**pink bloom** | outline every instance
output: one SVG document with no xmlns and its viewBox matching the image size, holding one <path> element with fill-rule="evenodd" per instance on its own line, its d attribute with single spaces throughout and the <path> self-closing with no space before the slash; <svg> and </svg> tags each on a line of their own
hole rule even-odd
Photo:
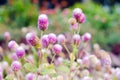
<svg viewBox="0 0 120 80">
<path fill-rule="evenodd" d="M 12 54 L 12 58 L 14 61 L 18 60 L 18 55 L 17 57 L 16 53 L 14 53 Z"/>
<path fill-rule="evenodd" d="M 48 35 L 43 35 L 42 38 L 42 45 L 44 48 L 48 47 L 49 43 Z"/>
<path fill-rule="evenodd" d="M 37 36 L 32 32 L 28 32 L 30 33 L 27 33 L 26 37 L 26 41 L 33 46 L 34 46 L 38 43 L 36 42 Z"/>
<path fill-rule="evenodd" d="M 57 39 L 56 35 L 54 33 L 50 33 L 48 36 L 49 42 L 52 44 L 56 43 Z"/>
<path fill-rule="evenodd" d="M 11 65 L 11 67 L 13 71 L 17 71 L 21 69 L 21 63 L 18 61 L 13 61 Z"/>
<path fill-rule="evenodd" d="M 81 41 L 80 36 L 79 34 L 74 34 L 73 36 L 73 40 L 74 44 L 79 45 Z"/>
<path fill-rule="evenodd" d="M 82 36 L 82 40 L 85 42 L 88 42 L 91 38 L 91 34 L 90 33 L 86 33 Z"/>
<path fill-rule="evenodd" d="M 3 74 L 4 73 L 0 72 L 0 80 L 3 80 Z"/>
<path fill-rule="evenodd" d="M 83 12 L 80 17 L 80 19 L 79 17 L 77 21 L 80 23 L 84 23 L 86 21 L 86 17 Z"/>
<path fill-rule="evenodd" d="M 74 23 L 76 24 L 70 25 L 70 26 L 73 30 L 77 30 L 78 28 L 78 23 Z"/>
<path fill-rule="evenodd" d="M 58 44 L 56 44 L 52 47 L 54 48 L 52 49 L 55 54 L 60 54 L 62 51 L 62 46 Z"/>
<path fill-rule="evenodd" d="M 4 35 L 5 40 L 10 40 L 11 38 L 10 33 L 9 32 L 5 32 Z"/>
<path fill-rule="evenodd" d="M 31 73 L 28 73 L 26 76 L 26 80 L 34 80 L 35 78 L 35 74 Z"/>
<path fill-rule="evenodd" d="M 16 41 L 11 40 L 8 44 L 8 47 L 12 50 L 14 50 L 18 47 L 18 43 L 17 45 Z"/>
<path fill-rule="evenodd" d="M 64 35 L 63 34 L 59 34 L 57 38 L 58 43 L 61 43 L 59 44 L 65 43 L 66 39 Z"/>
<path fill-rule="evenodd" d="M 22 47 L 18 47 L 16 50 L 16 55 L 19 57 L 17 58 L 21 58 L 25 56 L 25 49 Z"/>
<path fill-rule="evenodd" d="M 43 30 L 41 31 L 46 31 L 44 30 L 48 29 L 48 24 L 49 24 L 47 15 L 43 14 L 41 14 L 40 16 L 39 14 L 38 21 L 38 29 Z"/>
<path fill-rule="evenodd" d="M 73 17 L 77 20 L 81 17 L 82 11 L 80 8 L 75 8 L 73 11 Z"/>
</svg>

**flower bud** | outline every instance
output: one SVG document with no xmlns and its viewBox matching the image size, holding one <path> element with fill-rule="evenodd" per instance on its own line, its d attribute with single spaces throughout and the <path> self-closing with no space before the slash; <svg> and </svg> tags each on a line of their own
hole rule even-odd
<svg viewBox="0 0 120 80">
<path fill-rule="evenodd" d="M 64 35 L 63 34 L 59 34 L 57 38 L 58 42 L 58 43 L 62 44 L 65 43 L 66 39 Z"/>
<path fill-rule="evenodd" d="M 84 67 L 89 68 L 90 64 L 90 63 L 89 59 L 86 55 L 82 60 Z"/>
<path fill-rule="evenodd" d="M 13 61 L 19 60 L 18 59 L 18 55 L 17 57 L 16 53 L 13 53 L 11 56 Z"/>
<path fill-rule="evenodd" d="M 11 39 L 10 33 L 9 32 L 5 32 L 4 35 L 4 39 L 8 41 Z"/>
<path fill-rule="evenodd" d="M 73 43 L 78 46 L 79 45 L 81 41 L 80 36 L 79 34 L 74 34 L 73 37 Z"/>
<path fill-rule="evenodd" d="M 13 61 L 11 65 L 11 67 L 13 71 L 17 71 L 21 69 L 21 63 L 18 61 Z"/>
<path fill-rule="evenodd" d="M 77 21 L 80 23 L 84 23 L 86 21 L 86 17 L 83 12 L 80 17 L 80 19 L 79 17 Z"/>
<path fill-rule="evenodd" d="M 75 8 L 73 11 L 73 16 L 77 21 L 79 19 L 82 13 L 82 10 L 79 8 Z"/>
<path fill-rule="evenodd" d="M 62 51 L 62 46 L 58 44 L 56 44 L 52 47 L 54 48 L 52 49 L 55 54 L 60 54 Z"/>
<path fill-rule="evenodd" d="M 20 46 L 20 48 L 19 46 L 16 50 L 16 55 L 19 57 L 17 58 L 21 58 L 25 56 L 25 49 L 24 48 Z"/>
<path fill-rule="evenodd" d="M 86 33 L 82 36 L 82 40 L 85 42 L 88 42 L 91 38 L 91 34 L 90 33 Z"/>
<path fill-rule="evenodd" d="M 48 36 L 49 41 L 51 44 L 55 44 L 57 40 L 57 38 L 55 34 L 54 33 L 50 33 Z"/>
<path fill-rule="evenodd" d="M 43 14 L 41 14 L 40 16 L 39 14 L 38 21 L 38 29 L 44 31 L 47 29 L 48 29 L 48 24 L 49 24 L 47 15 Z"/>
<path fill-rule="evenodd" d="M 48 47 L 49 43 L 48 35 L 43 35 L 42 38 L 42 45 L 44 48 Z"/>
<path fill-rule="evenodd" d="M 70 25 L 75 25 L 73 24 L 77 23 L 75 18 L 70 18 L 68 22 L 69 22 Z"/>
<path fill-rule="evenodd" d="M 27 33 L 26 37 L 26 41 L 33 46 L 37 46 L 35 45 L 39 44 L 39 40 L 37 36 L 34 34 L 36 33 L 30 32 L 28 33 Z"/>
<path fill-rule="evenodd" d="M 18 43 L 17 45 L 16 41 L 11 40 L 8 44 L 8 47 L 12 50 L 16 50 L 17 46 L 18 48 Z"/>
<path fill-rule="evenodd" d="M 26 76 L 26 80 L 34 80 L 35 78 L 35 74 L 31 73 L 28 73 Z"/>
</svg>

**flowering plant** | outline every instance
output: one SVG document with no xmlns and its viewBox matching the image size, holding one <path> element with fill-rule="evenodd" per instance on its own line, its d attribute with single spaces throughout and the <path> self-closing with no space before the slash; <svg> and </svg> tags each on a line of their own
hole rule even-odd
<svg viewBox="0 0 120 80">
<path fill-rule="evenodd" d="M 101 49 L 100 48 L 98 44 L 94 44 L 93 51 L 89 51 L 88 48 L 87 48 L 92 36 L 88 32 L 81 36 L 80 35 L 80 28 L 81 28 L 80 24 L 84 23 L 86 19 L 85 15 L 80 8 L 77 8 L 73 10 L 73 17 L 69 19 L 71 36 L 69 40 L 64 34 L 60 34 L 57 36 L 56 34 L 52 33 L 48 34 L 44 34 L 44 33 L 48 28 L 49 23 L 47 15 L 43 14 L 39 15 L 38 20 L 38 29 L 40 30 L 41 34 L 40 39 L 35 32 L 30 32 L 26 34 L 26 40 L 28 44 L 23 46 L 24 45 L 19 45 L 18 43 L 13 40 L 8 43 L 8 46 L 13 53 L 9 55 L 12 57 L 11 67 L 6 60 L 1 63 L 0 70 L 0 80 L 3 80 L 4 77 L 7 80 L 120 80 L 120 68 L 114 68 L 110 65 L 112 64 L 110 55 L 105 51 Z M 28 51 L 26 51 L 27 49 L 28 47 Z M 5 73 L 5 77 L 4 76 Z"/>
</svg>

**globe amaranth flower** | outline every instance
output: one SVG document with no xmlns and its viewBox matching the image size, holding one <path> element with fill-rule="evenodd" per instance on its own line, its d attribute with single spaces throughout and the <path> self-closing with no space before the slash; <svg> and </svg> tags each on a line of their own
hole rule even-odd
<svg viewBox="0 0 120 80">
<path fill-rule="evenodd" d="M 57 38 L 55 34 L 54 33 L 50 33 L 48 36 L 49 41 L 51 44 L 55 44 L 57 40 Z"/>
<path fill-rule="evenodd" d="M 21 63 L 18 61 L 13 61 L 11 65 L 11 67 L 13 71 L 17 71 L 21 69 Z"/>
<path fill-rule="evenodd" d="M 82 36 L 82 40 L 85 42 L 88 42 L 91 38 L 91 34 L 90 33 L 86 33 Z"/>
<path fill-rule="evenodd" d="M 17 41 L 12 40 L 8 43 L 8 46 L 11 50 L 15 50 L 18 46 L 19 45 L 15 42 Z"/>
<path fill-rule="evenodd" d="M 60 54 L 62 51 L 62 46 L 58 44 L 55 44 L 52 49 L 55 54 Z"/>
<path fill-rule="evenodd" d="M 49 43 L 48 35 L 43 35 L 42 38 L 42 45 L 44 48 L 48 47 Z"/>
<path fill-rule="evenodd" d="M 58 43 L 61 44 L 65 43 L 66 41 L 66 39 L 64 35 L 63 34 L 59 34 L 57 38 Z"/>
<path fill-rule="evenodd" d="M 11 39 L 10 33 L 9 32 L 5 32 L 4 35 L 4 39 L 8 41 Z"/>
<path fill-rule="evenodd" d="M 3 74 L 4 73 L 0 72 L 0 80 L 3 80 Z"/>
<path fill-rule="evenodd" d="M 31 73 L 28 73 L 26 76 L 26 80 L 34 80 L 35 78 L 35 74 Z"/>
<path fill-rule="evenodd" d="M 48 24 L 49 24 L 47 15 L 43 14 L 41 14 L 40 16 L 39 14 L 38 21 L 38 29 L 44 31 L 47 29 L 48 29 Z"/>
<path fill-rule="evenodd" d="M 86 17 L 84 13 L 82 13 L 80 17 L 77 21 L 80 23 L 84 23 L 86 21 Z"/>
<path fill-rule="evenodd" d="M 21 58 L 25 56 L 25 49 L 24 48 L 20 46 L 20 48 L 19 46 L 16 50 L 16 55 L 19 57 L 17 58 Z"/>
<path fill-rule="evenodd" d="M 14 61 L 18 60 L 18 57 L 16 53 L 13 53 L 11 56 L 12 60 Z"/>
<path fill-rule="evenodd" d="M 75 8 L 73 11 L 73 17 L 77 20 L 81 17 L 82 11 L 80 8 Z"/>
<path fill-rule="evenodd" d="M 78 46 L 80 44 L 81 40 L 80 35 L 78 34 L 74 34 L 73 37 L 73 43 Z"/>
<path fill-rule="evenodd" d="M 36 33 L 30 32 L 28 33 L 27 33 L 26 37 L 26 41 L 33 46 L 37 46 L 35 45 L 39 44 L 39 38 L 34 34 Z"/>
</svg>

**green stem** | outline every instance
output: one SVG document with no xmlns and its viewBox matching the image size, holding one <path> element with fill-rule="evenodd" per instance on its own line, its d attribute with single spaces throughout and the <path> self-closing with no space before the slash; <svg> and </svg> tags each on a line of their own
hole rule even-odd
<svg viewBox="0 0 120 80">
<path fill-rule="evenodd" d="M 55 58 L 56 54 L 54 54 L 53 58 L 52 56 L 51 64 L 52 64 Z"/>
<path fill-rule="evenodd" d="M 70 53 L 70 52 L 67 47 L 66 44 L 63 44 L 63 45 L 66 50 L 69 55 Z"/>
<path fill-rule="evenodd" d="M 78 29 L 77 34 L 81 33 L 80 32 L 81 27 L 79 23 L 78 25 Z"/>
</svg>

